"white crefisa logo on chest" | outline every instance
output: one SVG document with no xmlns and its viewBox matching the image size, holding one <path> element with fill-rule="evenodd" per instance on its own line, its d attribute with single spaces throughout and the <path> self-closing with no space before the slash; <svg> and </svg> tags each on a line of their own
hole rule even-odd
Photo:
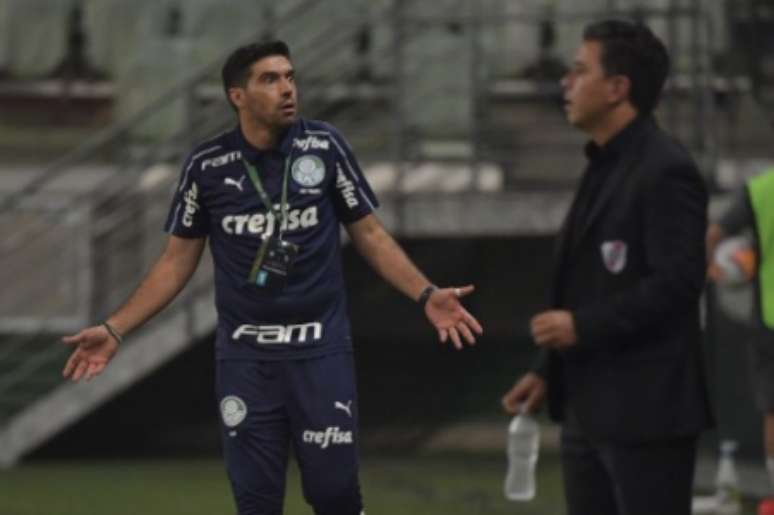
<svg viewBox="0 0 774 515">
<path fill-rule="evenodd" d="M 614 240 L 603 242 L 601 246 L 601 251 L 603 262 L 607 270 L 613 274 L 619 274 L 625 269 L 627 261 L 627 254 L 628 248 L 627 243 L 621 240 Z"/>
<path fill-rule="evenodd" d="M 300 185 L 306 188 L 311 188 L 320 184 L 323 180 L 325 176 L 325 166 L 323 162 L 319 157 L 312 155 L 306 155 L 300 157 L 293 162 L 291 169 L 291 173 L 294 180 Z"/>
<path fill-rule="evenodd" d="M 220 407 L 222 417 L 225 425 L 230 428 L 237 427 L 246 417 L 247 412 L 246 405 L 242 399 L 236 396 L 226 396 L 221 400 Z"/>
<path fill-rule="evenodd" d="M 305 138 L 295 138 L 293 141 L 293 146 L 300 149 L 301 151 L 305 152 L 310 149 L 316 149 L 329 150 L 329 142 L 328 140 L 316 138 L 315 136 L 309 136 Z"/>
</svg>

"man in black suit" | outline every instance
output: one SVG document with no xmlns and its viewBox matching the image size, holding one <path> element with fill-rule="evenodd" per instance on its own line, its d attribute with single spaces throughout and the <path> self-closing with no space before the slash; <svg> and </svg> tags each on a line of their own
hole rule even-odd
<svg viewBox="0 0 774 515">
<path fill-rule="evenodd" d="M 558 238 L 555 271 L 550 292 L 550 308 L 531 319 L 530 332 L 541 354 L 533 370 L 524 375 L 501 400 L 509 413 L 537 410 L 547 392 L 551 418 L 562 423 L 561 450 L 568 515 L 689 515 L 698 434 L 712 423 L 703 373 L 698 302 L 704 283 L 707 192 L 696 166 L 686 151 L 659 128 L 652 115 L 668 75 L 669 56 L 662 42 L 644 25 L 611 20 L 588 25 L 571 69 L 562 80 L 568 121 L 592 137 L 585 150 L 589 161 L 576 197 Z"/>
</svg>

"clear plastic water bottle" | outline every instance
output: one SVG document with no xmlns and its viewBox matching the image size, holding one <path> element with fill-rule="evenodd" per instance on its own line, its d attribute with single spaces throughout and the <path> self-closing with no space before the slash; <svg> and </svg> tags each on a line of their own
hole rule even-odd
<svg viewBox="0 0 774 515">
<path fill-rule="evenodd" d="M 525 501 L 533 499 L 536 493 L 535 468 L 537 463 L 539 447 L 539 425 L 532 416 L 523 411 L 511 420 L 508 430 L 507 446 L 508 468 L 504 483 L 504 494 L 507 499 L 517 501 Z"/>
<path fill-rule="evenodd" d="M 716 493 L 717 509 L 716 513 L 720 515 L 739 515 L 741 512 L 741 499 L 738 476 L 736 470 L 734 462 L 734 453 L 737 448 L 737 442 L 730 440 L 723 440 L 720 445 L 720 456 L 716 478 Z"/>
</svg>

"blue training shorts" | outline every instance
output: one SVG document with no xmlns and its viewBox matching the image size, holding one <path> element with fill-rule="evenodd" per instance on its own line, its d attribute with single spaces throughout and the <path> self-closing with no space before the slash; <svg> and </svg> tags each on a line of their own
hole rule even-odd
<svg viewBox="0 0 774 515">
<path fill-rule="evenodd" d="M 220 410 L 224 456 L 239 515 L 282 515 L 288 453 L 291 444 L 299 465 L 304 496 L 316 515 L 361 515 L 362 505 L 358 476 L 359 467 L 356 388 L 352 353 L 339 353 L 312 359 L 279 361 L 242 361 L 220 360 L 217 364 L 217 396 Z"/>
</svg>

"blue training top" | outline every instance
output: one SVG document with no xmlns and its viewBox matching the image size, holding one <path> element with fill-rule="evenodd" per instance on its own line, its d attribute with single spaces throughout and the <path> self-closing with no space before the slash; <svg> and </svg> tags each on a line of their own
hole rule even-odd
<svg viewBox="0 0 774 515">
<path fill-rule="evenodd" d="M 378 203 L 348 144 L 335 128 L 323 122 L 300 119 L 288 128 L 275 150 L 261 151 L 249 145 L 238 127 L 198 146 L 186 160 L 165 227 L 167 233 L 184 238 L 209 237 L 215 268 L 216 307 L 218 314 L 216 349 L 217 359 L 249 359 L 276 360 L 308 358 L 352 349 L 346 297 L 342 273 L 339 223 L 350 224 L 373 212 Z M 278 210 L 280 204 L 285 160 L 289 160 L 288 213 L 283 239 L 299 245 L 300 249 L 285 289 L 275 294 L 248 283 L 248 277 L 263 237 L 279 233 L 279 221 L 273 213 L 267 211 L 247 173 L 243 158 L 256 168 L 263 187 Z"/>
</svg>

